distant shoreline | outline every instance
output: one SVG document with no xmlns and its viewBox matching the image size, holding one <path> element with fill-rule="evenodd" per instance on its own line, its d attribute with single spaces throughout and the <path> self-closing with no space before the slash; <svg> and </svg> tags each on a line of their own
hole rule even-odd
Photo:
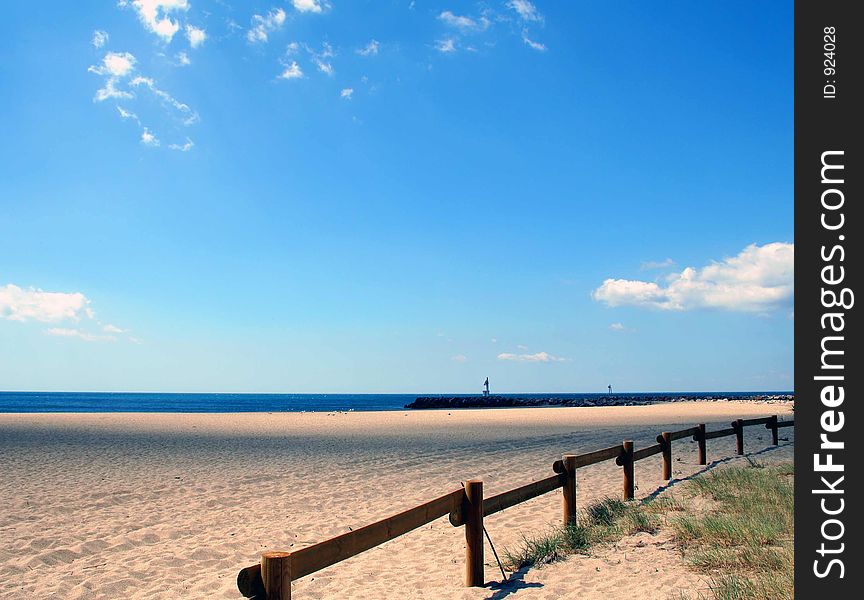
<svg viewBox="0 0 864 600">
<path fill-rule="evenodd" d="M 663 402 L 722 398 L 752 400 L 793 397 L 792 392 L 768 390 L 748 392 L 707 391 L 703 392 L 646 392 L 609 394 L 564 393 L 528 393 L 498 394 L 487 397 L 469 394 L 287 394 L 175 393 L 15 392 L 0 392 L 0 413 L 112 413 L 116 412 L 171 413 L 323 412 L 404 411 L 408 405 L 414 408 L 457 408 L 642 405 Z"/>
<path fill-rule="evenodd" d="M 645 394 L 612 394 L 587 398 L 562 396 L 543 397 L 499 395 L 480 396 L 480 395 L 443 397 L 439 396 L 427 396 L 417 397 L 413 402 L 406 404 L 404 408 L 417 410 L 440 409 L 534 407 L 551 407 L 556 406 L 573 407 L 636 406 L 673 402 L 693 402 L 746 401 L 772 403 L 794 402 L 794 394 L 738 394 L 734 395 L 726 394 L 661 395 Z"/>
</svg>

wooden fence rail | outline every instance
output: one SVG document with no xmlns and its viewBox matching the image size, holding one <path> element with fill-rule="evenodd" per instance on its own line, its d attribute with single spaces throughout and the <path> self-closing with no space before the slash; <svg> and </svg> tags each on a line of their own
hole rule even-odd
<svg viewBox="0 0 864 600">
<path fill-rule="evenodd" d="M 452 526 L 465 526 L 466 546 L 466 564 L 465 581 L 467 586 L 484 586 L 483 518 L 561 488 L 564 523 L 572 523 L 577 519 L 576 496 L 576 469 L 613 459 L 623 469 L 623 495 L 626 500 L 634 497 L 634 463 L 657 454 L 663 454 L 663 478 L 672 479 L 672 445 L 674 441 L 690 437 L 699 444 L 699 465 L 707 464 L 706 440 L 735 435 L 737 454 L 744 454 L 744 427 L 762 424 L 772 432 L 772 445 L 778 445 L 778 429 L 795 425 L 793 420 L 780 422 L 775 416 L 735 420 L 730 428 L 707 432 L 704 424 L 673 432 L 663 432 L 658 436 L 656 444 L 635 451 L 633 441 L 626 440 L 620 445 L 578 455 L 566 455 L 552 464 L 553 475 L 484 499 L 482 480 L 468 480 L 463 488 L 371 524 L 293 552 L 264 552 L 259 563 L 242 569 L 237 576 L 238 589 L 245 597 L 272 600 L 291 600 L 291 582 L 366 551 L 447 515 Z"/>
</svg>

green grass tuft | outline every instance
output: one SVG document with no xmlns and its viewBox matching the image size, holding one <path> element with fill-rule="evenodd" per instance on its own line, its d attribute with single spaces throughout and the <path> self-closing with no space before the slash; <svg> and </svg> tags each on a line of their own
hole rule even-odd
<svg viewBox="0 0 864 600">
<path fill-rule="evenodd" d="M 748 467 L 726 468 L 694 479 L 691 486 L 695 493 L 714 502 L 711 510 L 699 515 L 685 514 L 674 520 L 676 534 L 691 565 L 711 577 L 710 591 L 714 600 L 784 600 L 793 598 L 793 560 L 792 537 L 794 524 L 793 465 L 769 468 L 752 462 Z"/>
</svg>

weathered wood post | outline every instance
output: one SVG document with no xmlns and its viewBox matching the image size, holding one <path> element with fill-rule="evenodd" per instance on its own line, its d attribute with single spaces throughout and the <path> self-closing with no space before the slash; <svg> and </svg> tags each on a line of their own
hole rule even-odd
<svg viewBox="0 0 864 600">
<path fill-rule="evenodd" d="M 772 445 L 779 445 L 778 432 L 778 415 L 773 415 L 770 422 L 765 426 L 771 429 L 772 435 Z"/>
<path fill-rule="evenodd" d="M 264 587 L 266 600 L 290 600 L 291 596 L 291 585 L 290 552 L 264 552 L 261 557 L 261 576 Z"/>
<path fill-rule="evenodd" d="M 743 419 L 738 419 L 731 424 L 736 433 L 737 449 L 737 455 L 744 455 L 744 432 Z"/>
<path fill-rule="evenodd" d="M 699 465 L 707 465 L 707 451 L 705 434 L 706 434 L 706 424 L 699 424 L 698 426 L 699 432 L 696 434 L 698 445 Z"/>
<path fill-rule="evenodd" d="M 633 458 L 634 448 L 633 440 L 625 440 L 622 445 L 623 449 L 622 457 L 623 477 L 623 494 L 625 500 L 633 499 L 635 490 L 634 473 L 634 462 Z"/>
<path fill-rule="evenodd" d="M 470 480 L 465 483 L 465 511 L 466 563 L 466 586 L 473 587 L 480 587 L 484 585 L 483 506 L 483 482 L 479 480 Z"/>
<path fill-rule="evenodd" d="M 575 525 L 577 522 L 577 506 L 576 455 L 569 454 L 563 456 L 563 461 L 565 481 L 563 488 L 563 517 L 565 526 L 570 525 Z"/>
<path fill-rule="evenodd" d="M 662 432 L 657 441 L 662 445 L 663 467 L 663 480 L 670 480 L 672 477 L 672 442 L 670 432 Z"/>
</svg>

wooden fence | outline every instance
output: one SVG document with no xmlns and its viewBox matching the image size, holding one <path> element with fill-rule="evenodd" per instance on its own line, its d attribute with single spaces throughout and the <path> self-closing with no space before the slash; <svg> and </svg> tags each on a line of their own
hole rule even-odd
<svg viewBox="0 0 864 600">
<path fill-rule="evenodd" d="M 763 424 L 772 434 L 772 445 L 778 445 L 778 429 L 795 425 L 793 420 L 780 422 L 775 414 L 769 417 L 735 420 L 729 428 L 708 432 L 704 424 L 674 432 L 662 432 L 656 439 L 656 444 L 635 451 L 633 441 L 627 440 L 619 445 L 579 455 L 567 454 L 552 464 L 554 475 L 487 498 L 483 497 L 483 481 L 468 480 L 462 488 L 377 522 L 293 552 L 264 552 L 259 563 L 242 569 L 237 576 L 238 589 L 246 597 L 273 600 L 291 600 L 291 582 L 361 553 L 447 515 L 453 527 L 465 526 L 466 543 L 465 586 L 484 586 L 484 570 L 483 521 L 485 517 L 557 489 L 563 490 L 563 519 L 566 524 L 577 520 L 576 487 L 576 472 L 578 468 L 614 459 L 623 472 L 623 498 L 634 499 L 634 463 L 657 454 L 663 455 L 663 479 L 672 479 L 672 442 L 689 437 L 698 443 L 699 465 L 707 465 L 706 440 L 735 435 L 738 456 L 744 454 L 744 427 Z"/>
</svg>

